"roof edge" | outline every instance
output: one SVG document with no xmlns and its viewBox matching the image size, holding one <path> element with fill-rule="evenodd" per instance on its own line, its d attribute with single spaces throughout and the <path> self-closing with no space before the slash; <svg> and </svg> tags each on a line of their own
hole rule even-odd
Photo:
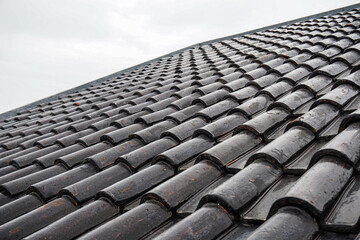
<svg viewBox="0 0 360 240">
<path fill-rule="evenodd" d="M 155 58 L 136 65 L 116 72 L 111 74 L 89 82 L 78 86 L 44 98 L 6 112 L 0 114 L 0 120 L 2 120 L 16 115 L 20 112 L 35 107 L 40 104 L 44 103 L 49 102 L 58 98 L 75 92 L 80 90 L 102 82 L 106 80 L 116 76 L 122 73 L 134 70 L 134 69 L 142 67 L 152 62 L 178 53 L 189 49 L 197 47 L 215 42 L 221 41 L 257 32 L 279 27 L 285 25 L 292 24 L 298 22 L 321 17 L 327 15 L 331 15 L 335 14 L 339 12 L 348 11 L 360 7 L 360 3 L 351 5 L 319 13 L 299 18 L 287 21 L 248 31 L 236 34 L 214 39 L 194 44 Z"/>
</svg>

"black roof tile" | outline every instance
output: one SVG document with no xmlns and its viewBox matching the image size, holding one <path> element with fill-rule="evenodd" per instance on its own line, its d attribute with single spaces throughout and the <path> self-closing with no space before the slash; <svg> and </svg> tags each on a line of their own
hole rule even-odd
<svg viewBox="0 0 360 240">
<path fill-rule="evenodd" d="M 310 71 L 304 67 L 300 67 L 294 70 L 289 72 L 279 79 L 279 81 L 282 80 L 287 80 L 293 83 L 294 84 L 301 80 L 310 74 Z"/>
<path fill-rule="evenodd" d="M 333 120 L 339 115 L 339 110 L 335 107 L 333 105 L 327 104 L 320 104 L 311 110 L 287 125 L 287 129 L 289 129 L 295 126 L 301 126 L 305 127 L 310 130 L 316 135 L 323 129 Z"/>
<path fill-rule="evenodd" d="M 141 123 L 138 123 L 130 125 L 129 126 L 118 129 L 105 134 L 102 137 L 101 135 L 101 140 L 108 141 L 114 145 L 119 143 L 127 139 L 129 135 L 137 132 L 145 128 L 146 126 L 145 124 Z"/>
<path fill-rule="evenodd" d="M 59 163 L 63 164 L 69 168 L 71 168 L 77 165 L 82 163 L 86 158 L 95 154 L 103 151 L 110 148 L 111 147 L 108 143 L 104 142 L 102 142 L 86 148 L 84 148 L 79 150 L 71 153 L 64 156 L 62 156 L 55 160 L 56 165 L 57 164 Z"/>
<path fill-rule="evenodd" d="M 227 97 L 236 100 L 240 103 L 252 97 L 256 94 L 258 90 L 257 87 L 253 86 L 248 86 L 243 88 L 242 88 L 229 94 Z"/>
<path fill-rule="evenodd" d="M 177 111 L 176 109 L 172 107 L 168 107 L 168 108 L 163 109 L 156 112 L 150 113 L 143 116 L 138 117 L 140 118 L 135 119 L 135 122 L 143 122 L 148 125 L 154 124 L 159 122 L 160 121 L 161 121 L 167 116 Z"/>
<path fill-rule="evenodd" d="M 74 133 L 73 131 L 69 130 L 58 134 L 57 134 L 41 139 L 35 142 L 34 145 L 37 145 L 43 148 L 49 146 L 53 144 L 59 139 L 70 135 Z M 34 137 L 36 136 L 30 135 L 28 135 Z M 63 144 L 62 146 L 64 146 Z"/>
<path fill-rule="evenodd" d="M 156 202 L 147 202 L 140 205 L 132 210 L 125 213 L 109 221 L 97 228 L 79 237 L 79 239 L 94 239 L 98 238 L 105 239 L 105 238 L 112 239 L 130 239 L 134 238 L 137 239 L 159 226 L 171 217 L 171 212 L 163 207 L 162 205 Z"/>
<path fill-rule="evenodd" d="M 252 223 L 266 221 L 271 207 L 276 200 L 284 196 L 294 185 L 299 178 L 298 176 L 288 175 L 283 176 L 271 186 L 270 186 L 266 192 L 262 194 L 256 202 L 245 209 L 241 214 L 242 219 L 247 222 Z"/>
<path fill-rule="evenodd" d="M 306 172 L 306 171 L 309 167 L 313 155 L 327 143 L 327 141 L 322 139 L 317 139 L 319 140 L 316 140 L 302 153 L 292 161 L 287 164 L 284 165 L 284 170 L 286 173 L 293 174 L 300 174 L 300 175 Z"/>
<path fill-rule="evenodd" d="M 276 107 L 263 113 L 240 125 L 234 132 L 238 132 L 244 129 L 249 131 L 253 133 L 266 139 L 269 133 L 270 132 L 276 128 L 289 117 L 289 112 L 283 108 L 280 107 Z"/>
<path fill-rule="evenodd" d="M 99 152 L 100 151 L 95 151 L 98 153 L 93 154 L 85 159 L 85 162 L 89 162 L 90 163 L 100 170 L 110 166 L 111 165 L 113 165 L 116 160 L 122 155 L 130 152 L 139 148 L 143 146 L 143 142 L 137 139 L 131 139 L 131 140 L 121 143 L 118 145 Z M 104 143 L 98 143 L 101 144 L 106 144 Z"/>
<path fill-rule="evenodd" d="M 295 88 L 305 88 L 309 90 L 314 94 L 315 94 L 322 90 L 331 84 L 332 80 L 331 78 L 323 75 L 317 75 L 315 76 L 304 82 L 303 82 Z"/>
<path fill-rule="evenodd" d="M 179 142 L 181 142 L 190 137 L 193 135 L 194 131 L 206 125 L 207 123 L 205 119 L 201 117 L 195 117 L 176 126 L 166 131 L 162 134 L 162 137 L 167 136 L 168 136 Z"/>
<path fill-rule="evenodd" d="M 264 158 L 270 161 L 281 165 L 287 162 L 293 158 L 300 152 L 306 148 L 315 138 L 315 135 L 310 131 L 305 128 L 301 127 L 295 127 L 290 129 L 279 137 L 274 140 L 268 144 L 250 157 L 247 164 L 248 164 L 255 160 L 259 158 Z"/>
<path fill-rule="evenodd" d="M 238 112 L 249 118 L 255 114 L 266 108 L 273 102 L 271 98 L 271 97 L 266 94 L 261 94 L 247 101 L 246 101 L 239 106 L 234 108 L 228 112 L 231 114 Z"/>
<path fill-rule="evenodd" d="M 8 165 L 11 159 L 24 154 L 35 151 L 39 149 L 39 147 L 33 147 L 26 149 L 20 148 L 22 147 L 18 147 L 5 152 L 0 153 L 1 158 L 0 163 L 0 167 L 3 167 Z"/>
<path fill-rule="evenodd" d="M 355 109 L 353 109 L 353 110 L 356 110 L 344 118 L 342 122 L 341 121 L 340 130 L 346 129 L 345 128 L 352 123 L 357 122 L 359 122 L 359 115 L 360 111 Z M 359 97 L 354 100 L 355 104 L 356 103 L 359 101 Z M 349 104 L 349 105 L 353 106 L 353 103 Z M 345 110 L 348 110 L 346 106 Z"/>
<path fill-rule="evenodd" d="M 314 56 L 318 56 L 326 59 L 330 59 L 330 58 L 335 56 L 339 54 L 339 52 L 340 54 L 342 50 L 339 46 L 338 48 L 335 42 L 333 45 L 331 45 L 326 49 L 322 51 L 315 54 L 314 55 Z"/>
<path fill-rule="evenodd" d="M 46 155 L 50 153 L 58 150 L 61 149 L 61 146 L 57 145 L 54 145 L 47 147 L 18 157 L 14 158 L 8 163 L 13 164 L 21 168 L 25 167 L 31 164 L 33 159 Z"/>
<path fill-rule="evenodd" d="M 122 164 L 117 164 L 99 173 L 86 178 L 82 180 L 69 185 L 64 188 L 60 191 L 60 195 L 66 195 L 70 196 L 74 199 L 79 203 L 83 203 L 88 200 L 95 196 L 97 192 L 125 178 L 130 176 L 132 173 L 130 169 L 126 165 Z"/>
<path fill-rule="evenodd" d="M 23 168 L 18 170 L 10 173 L 1 177 L 0 178 L 0 184 L 3 184 L 16 179 L 23 177 L 38 171 L 42 170 L 42 167 L 36 164 Z"/>
<path fill-rule="evenodd" d="M 111 126 L 90 134 L 83 137 L 79 138 L 76 142 L 83 146 L 88 147 L 93 145 L 99 142 L 100 142 L 101 137 L 107 133 L 111 132 L 112 131 L 117 130 L 117 128 L 112 126 Z"/>
<path fill-rule="evenodd" d="M 280 107 L 284 108 L 290 112 L 292 113 L 298 109 L 300 107 L 305 104 L 309 101 L 314 97 L 312 93 L 309 91 L 305 89 L 299 89 L 279 99 L 275 102 L 271 104 L 270 104 L 269 108 L 271 109 L 276 107 Z"/>
<path fill-rule="evenodd" d="M 30 194 L 29 194 L 7 204 L 1 206 L 0 208 L 0 212 L 2 217 L 0 221 L 0 224 L 3 224 L 17 218 L 17 217 L 26 213 L 43 205 L 42 201 L 36 195 Z"/>
<path fill-rule="evenodd" d="M 338 200 L 334 208 L 324 220 L 324 228 L 334 231 L 353 231 L 359 228 L 360 222 L 359 216 L 360 214 L 358 206 L 359 202 L 360 194 L 360 180 L 359 176 L 355 176 L 349 183 L 347 187 Z"/>
<path fill-rule="evenodd" d="M 225 89 L 229 91 L 229 92 L 233 92 L 240 89 L 240 90 L 249 83 L 249 80 L 246 78 L 242 77 L 238 79 L 225 84 L 220 88 Z"/>
<path fill-rule="evenodd" d="M 314 218 L 306 212 L 296 207 L 285 207 L 254 231 L 252 235 L 247 239 L 251 240 L 260 239 L 268 240 L 272 239 L 276 237 L 280 239 L 292 239 L 297 240 L 306 239 L 310 239 L 314 238 L 319 229 L 316 222 Z M 298 226 L 291 228 L 288 226 Z"/>
<path fill-rule="evenodd" d="M 198 160 L 208 159 L 214 162 L 218 165 L 222 167 L 229 163 L 237 157 L 251 149 L 257 146 L 261 141 L 260 137 L 257 136 L 250 132 L 246 131 L 243 131 L 229 138 L 209 149 L 199 155 Z"/>
<path fill-rule="evenodd" d="M 227 230 L 225 233 L 218 237 L 218 239 L 225 240 L 226 240 L 247 239 L 253 232 L 258 226 L 256 225 L 242 224 L 238 224 Z"/>
<path fill-rule="evenodd" d="M 193 135 L 195 137 L 204 134 L 209 137 L 214 141 L 225 134 L 230 132 L 240 125 L 241 124 L 247 121 L 247 118 L 238 113 L 234 112 L 236 113 L 224 117 L 214 121 L 213 122 L 208 124 L 201 128 L 196 130 L 195 131 Z"/>
<path fill-rule="evenodd" d="M 97 194 L 95 198 L 105 197 L 111 200 L 118 205 L 121 205 L 134 199 L 138 196 L 162 182 L 165 181 L 174 175 L 174 169 L 169 165 L 163 162 L 159 162 L 124 179 L 104 189 Z"/>
<path fill-rule="evenodd" d="M 360 88 L 360 70 L 356 70 L 358 71 L 355 71 L 349 75 L 339 79 L 335 84 L 334 86 L 340 85 L 343 84 L 348 84 L 353 85 L 358 88 Z"/>
<path fill-rule="evenodd" d="M 281 176 L 281 170 L 269 163 L 265 161 L 261 160 L 257 160 L 252 164 L 248 166 L 238 173 L 203 197 L 200 202 L 200 206 L 206 203 L 211 202 L 219 203 L 235 215 L 239 215 L 239 210 L 243 208 L 249 201 L 253 200 L 256 196 L 260 194 L 268 187 L 278 178 Z"/>
<path fill-rule="evenodd" d="M 303 53 L 302 53 L 298 55 L 294 56 L 287 60 L 287 61 L 292 62 L 296 64 L 300 64 L 308 60 L 313 55 L 310 53 L 305 53 L 307 52 Z"/>
<path fill-rule="evenodd" d="M 194 104 L 183 109 L 173 113 L 165 117 L 165 119 L 169 119 L 174 121 L 179 124 L 191 118 L 198 112 L 204 108 L 203 104 L 199 103 L 200 104 Z"/>
<path fill-rule="evenodd" d="M 115 162 L 122 162 L 126 163 L 129 167 L 133 169 L 137 169 L 142 166 L 150 162 L 156 156 L 164 152 L 177 145 L 177 141 L 172 139 L 168 137 L 164 137 L 148 144 L 140 148 L 123 155 L 119 157 L 117 161 Z"/>
<path fill-rule="evenodd" d="M 319 240 L 351 240 L 355 239 L 358 240 L 360 236 L 356 236 L 356 234 L 341 233 L 329 232 L 324 231 L 320 233 L 319 233 L 316 239 Z"/>
<path fill-rule="evenodd" d="M 49 100 L 15 111 L 0 116 L 0 216 L 0 238 L 11 239 L 69 238 L 156 239 L 352 239 L 360 232 L 359 217 L 359 131 L 360 85 L 359 81 L 360 53 L 360 13 L 357 5 L 336 11 L 273 27 L 195 45 L 110 76 Z"/>
<path fill-rule="evenodd" d="M 0 206 L 2 206 L 16 200 L 19 196 L 14 197 L 0 193 Z"/>
<path fill-rule="evenodd" d="M 334 77 L 338 75 L 348 69 L 348 67 L 346 63 L 340 61 L 336 61 L 336 62 L 331 63 L 328 65 L 322 64 L 326 66 L 324 66 L 319 69 L 315 71 L 315 73 L 322 74 L 330 77 Z"/>
<path fill-rule="evenodd" d="M 224 114 L 229 110 L 237 106 L 238 106 L 238 102 L 236 100 L 232 99 L 226 99 L 206 108 L 201 110 L 197 113 L 194 115 L 197 116 L 204 117 L 207 121 L 211 121 L 214 120 L 223 114 Z"/>
<path fill-rule="evenodd" d="M 11 195 L 15 195 L 24 192 L 32 185 L 36 183 L 47 179 L 62 173 L 66 171 L 66 170 L 63 166 L 59 165 L 54 165 L 56 166 L 53 166 L 35 173 L 24 176 L 5 183 L 1 185 L 1 189 L 2 187 L 7 194 Z"/>
<path fill-rule="evenodd" d="M 185 217 L 191 214 L 196 211 L 197 208 L 201 199 L 201 198 L 214 189 L 221 184 L 228 180 L 232 175 L 230 174 L 224 174 L 226 175 L 221 175 L 218 179 L 210 184 L 206 187 L 204 188 L 192 197 L 185 203 L 178 208 L 177 210 L 177 214 L 182 217 Z"/>
<path fill-rule="evenodd" d="M 87 129 L 79 132 L 73 132 L 75 133 L 70 132 L 68 135 L 64 136 L 62 136 L 55 141 L 55 143 L 60 145 L 64 147 L 67 147 L 73 144 L 80 138 L 87 135 L 95 132 L 95 130 L 91 129 Z"/>
<path fill-rule="evenodd" d="M 264 89 L 258 92 L 258 94 L 266 94 L 275 99 L 279 98 L 279 97 L 289 91 L 292 87 L 292 85 L 287 81 L 281 81 L 267 87 Z"/>
<path fill-rule="evenodd" d="M 212 239 L 231 226 L 232 222 L 231 216 L 221 206 L 213 204 L 207 204 L 202 208 L 176 224 L 165 231 L 156 237 L 157 240 L 164 239 L 172 239 L 176 240 L 185 239 Z M 187 231 L 190 227 L 193 231 Z"/>
<path fill-rule="evenodd" d="M 36 192 L 40 196 L 41 196 L 43 200 L 47 200 L 53 197 L 58 194 L 61 189 L 69 185 L 79 181 L 92 175 L 96 173 L 95 169 L 91 165 L 87 164 L 84 164 L 80 166 L 59 174 L 37 183 L 31 185 L 28 190 L 30 192 Z"/>
<path fill-rule="evenodd" d="M 3 152 L 7 151 L 5 150 L 9 150 L 13 149 L 17 147 L 24 141 L 28 140 L 33 139 L 33 138 L 38 136 L 38 134 L 33 134 L 23 137 L 19 136 L 12 138 L 8 139 L 4 139 L 4 141 L 1 141 L 1 147 L 4 149 Z"/>
<path fill-rule="evenodd" d="M 0 177 L 8 174 L 17 170 L 19 169 L 17 167 L 13 165 L 10 165 L 2 168 L 0 168 Z"/>
<path fill-rule="evenodd" d="M 360 136 L 360 123 L 353 123 L 340 133 L 313 155 L 312 164 L 313 164 L 323 156 L 334 156 L 339 157 L 345 162 L 354 166 L 356 166 L 359 161 L 360 157 L 360 141 L 358 141 Z"/>
<path fill-rule="evenodd" d="M 210 139 L 204 135 L 200 135 L 200 136 L 193 138 L 178 145 L 158 155 L 154 158 L 153 162 L 161 161 L 165 161 L 169 163 L 173 166 L 178 167 L 191 159 L 195 157 L 202 152 L 210 148 L 214 145 L 214 142 Z M 192 147 L 196 145 L 196 148 Z"/>
<path fill-rule="evenodd" d="M 334 137 L 338 134 L 341 122 L 347 117 L 348 113 L 346 112 L 343 113 L 343 114 L 338 117 L 325 129 L 320 133 L 320 138 L 332 140 L 331 139 Z"/>
<path fill-rule="evenodd" d="M 146 201 L 150 199 L 155 199 L 159 201 L 169 208 L 172 209 L 176 207 L 183 202 L 188 199 L 197 192 L 215 180 L 219 177 L 221 173 L 219 169 L 211 163 L 204 161 L 199 163 L 180 173 L 174 177 L 158 186 L 152 190 L 148 192 L 142 197 L 142 202 Z"/>
<path fill-rule="evenodd" d="M 24 238 L 25 239 L 39 239 L 48 238 L 57 239 L 66 231 L 66 237 L 71 238 L 75 237 L 114 216 L 119 212 L 118 208 L 110 203 L 104 200 L 99 200 L 91 203 L 78 210 L 71 213 L 38 231 Z M 76 228 L 73 227 L 76 226 Z"/>
<path fill-rule="evenodd" d="M 2 235 L 5 239 L 19 239 L 24 237 L 38 230 L 76 210 L 76 206 L 72 202 L 66 198 L 58 198 L 42 206 L 19 217 L 0 226 L 0 230 Z"/>
<path fill-rule="evenodd" d="M 343 39 L 337 41 L 331 44 L 333 46 L 335 46 L 341 49 L 342 50 L 346 49 L 347 47 L 352 46 L 350 45 L 354 42 L 351 39 L 347 38 L 343 38 Z"/>
<path fill-rule="evenodd" d="M 295 204 L 303 207 L 319 218 L 329 206 L 344 187 L 351 177 L 353 170 L 350 166 L 345 164 L 338 158 L 325 156 L 318 163 L 308 170 L 286 194 L 283 198 L 281 198 L 274 203 L 272 211 L 281 206 Z M 314 184 L 314 178 L 315 180 L 317 184 Z"/>
<path fill-rule="evenodd" d="M 236 173 L 245 168 L 246 163 L 250 157 L 251 156 L 260 149 L 266 145 L 264 143 L 260 143 L 259 145 L 242 155 L 241 155 L 233 160 L 226 165 L 227 172 L 228 171 L 231 173 Z"/>
</svg>

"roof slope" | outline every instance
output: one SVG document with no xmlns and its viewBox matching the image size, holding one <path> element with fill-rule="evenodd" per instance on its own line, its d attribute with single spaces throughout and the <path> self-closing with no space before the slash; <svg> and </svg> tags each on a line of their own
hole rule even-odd
<svg viewBox="0 0 360 240">
<path fill-rule="evenodd" d="M 360 34 L 360 8 L 196 46 L 156 60 L 129 72 L 123 72 L 91 87 L 24 111 L 0 123 L 0 239 L 215 239 L 355 239 L 360 230 Z"/>
</svg>

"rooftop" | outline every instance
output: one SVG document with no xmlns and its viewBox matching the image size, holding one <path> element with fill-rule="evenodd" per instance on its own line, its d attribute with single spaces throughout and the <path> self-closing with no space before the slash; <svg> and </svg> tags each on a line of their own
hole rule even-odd
<svg viewBox="0 0 360 240">
<path fill-rule="evenodd" d="M 265 28 L 191 46 L 13 111 L 0 115 L 0 239 L 227 239 L 360 239 L 360 4 Z"/>
</svg>

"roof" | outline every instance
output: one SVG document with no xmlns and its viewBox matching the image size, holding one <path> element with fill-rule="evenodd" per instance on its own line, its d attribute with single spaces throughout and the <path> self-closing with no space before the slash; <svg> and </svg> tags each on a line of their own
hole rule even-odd
<svg viewBox="0 0 360 240">
<path fill-rule="evenodd" d="M 27 107 L 2 116 L 10 116 L 0 122 L 0 239 L 223 239 L 355 239 L 360 229 L 360 5 L 311 17 L 294 22 L 196 45 L 159 58 L 130 69 L 116 73 L 85 86 L 46 100 L 34 107 Z"/>
</svg>

